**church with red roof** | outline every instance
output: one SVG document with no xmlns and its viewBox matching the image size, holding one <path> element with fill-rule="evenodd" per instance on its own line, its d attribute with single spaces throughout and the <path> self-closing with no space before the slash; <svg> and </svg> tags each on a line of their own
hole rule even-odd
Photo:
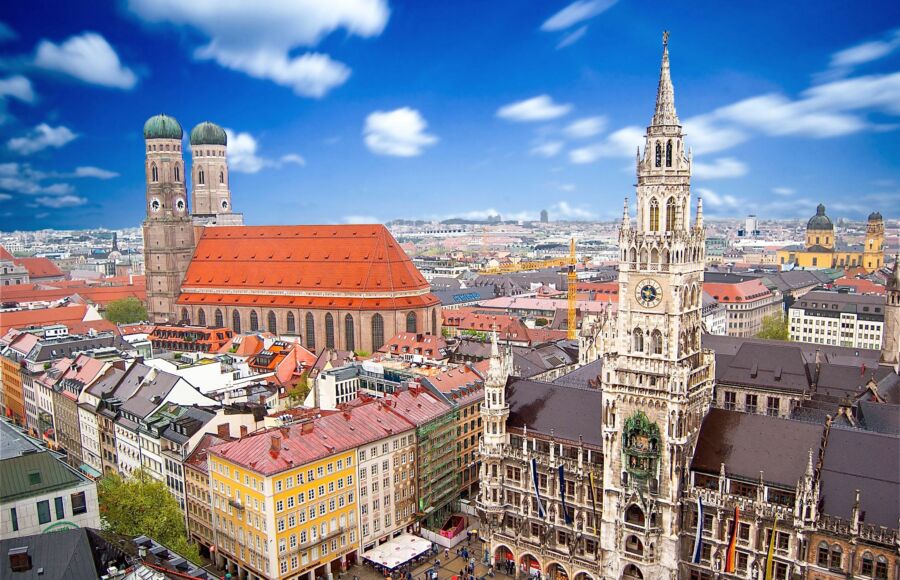
<svg viewBox="0 0 900 580">
<path fill-rule="evenodd" d="M 147 195 L 147 218 L 144 223 L 148 310 L 152 322 L 183 322 L 204 326 L 230 327 L 235 333 L 268 332 L 294 338 L 313 353 L 328 349 L 375 352 L 399 332 L 440 334 L 441 324 L 440 303 L 427 282 L 384 225 L 332 225 L 254 226 L 234 225 L 228 181 L 226 136 L 204 124 L 206 130 L 192 132 L 190 143 L 193 160 L 191 205 L 188 209 L 180 125 L 173 118 L 158 114 L 145 124 Z"/>
</svg>

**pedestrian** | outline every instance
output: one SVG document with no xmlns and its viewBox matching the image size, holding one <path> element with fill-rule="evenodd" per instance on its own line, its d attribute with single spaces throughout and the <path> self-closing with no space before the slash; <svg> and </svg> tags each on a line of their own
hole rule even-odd
<svg viewBox="0 0 900 580">
<path fill-rule="evenodd" d="M 444 550 L 445 556 L 445 560 L 449 560 L 449 548 L 445 548 L 445 552 Z"/>
</svg>

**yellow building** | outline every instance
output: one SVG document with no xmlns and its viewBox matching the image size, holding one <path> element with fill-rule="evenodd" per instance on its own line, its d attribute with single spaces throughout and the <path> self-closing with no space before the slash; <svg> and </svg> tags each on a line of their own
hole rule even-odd
<svg viewBox="0 0 900 580">
<path fill-rule="evenodd" d="M 874 211 L 868 217 L 865 241 L 863 245 L 850 245 L 842 244 L 837 241 L 832 221 L 825 213 L 825 205 L 819 204 L 815 215 L 808 221 L 804 246 L 788 246 L 777 250 L 777 261 L 782 267 L 792 265 L 796 267 L 811 269 L 844 268 L 861 267 L 870 272 L 880 269 L 884 263 L 883 251 L 884 245 L 884 222 L 880 213 Z"/>
<path fill-rule="evenodd" d="M 358 466 L 356 460 L 359 447 L 391 437 L 398 427 L 413 427 L 398 415 L 397 426 L 376 418 L 374 405 L 363 405 L 299 425 L 269 430 L 209 448 L 208 454 L 209 476 L 217 563 L 242 578 L 309 579 L 337 574 L 359 560 Z"/>
</svg>

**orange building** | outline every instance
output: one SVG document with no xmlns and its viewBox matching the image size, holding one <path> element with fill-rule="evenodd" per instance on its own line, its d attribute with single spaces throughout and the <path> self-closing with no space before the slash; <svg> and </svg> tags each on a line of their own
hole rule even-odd
<svg viewBox="0 0 900 580">
<path fill-rule="evenodd" d="M 23 393 L 21 366 L 19 362 L 5 356 L 0 356 L 0 386 L 2 391 L 3 409 L 4 415 L 18 425 L 25 425 L 26 418 L 24 392 Z"/>
<path fill-rule="evenodd" d="M 183 322 L 204 325 L 228 326 L 238 333 L 264 330 L 280 336 L 297 337 L 309 351 L 321 352 L 325 348 L 374 352 L 399 331 L 440 333 L 440 301 L 430 291 L 430 286 L 383 225 L 329 225 L 325 226 L 227 226 L 204 228 L 181 285 L 181 292 L 177 302 L 177 314 Z"/>
<path fill-rule="evenodd" d="M 231 340 L 233 334 L 230 329 L 221 327 L 208 328 L 204 326 L 176 325 L 156 325 L 148 337 L 154 349 L 191 352 L 216 353 Z"/>
</svg>

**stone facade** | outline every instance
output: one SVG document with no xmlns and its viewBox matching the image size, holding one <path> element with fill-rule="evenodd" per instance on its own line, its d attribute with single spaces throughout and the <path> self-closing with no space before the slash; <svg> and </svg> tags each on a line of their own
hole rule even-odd
<svg viewBox="0 0 900 580">
<path fill-rule="evenodd" d="M 900 361 L 900 257 L 895 257 L 894 269 L 886 286 L 885 307 L 883 335 L 880 360 L 882 364 L 897 366 Z"/>
</svg>

